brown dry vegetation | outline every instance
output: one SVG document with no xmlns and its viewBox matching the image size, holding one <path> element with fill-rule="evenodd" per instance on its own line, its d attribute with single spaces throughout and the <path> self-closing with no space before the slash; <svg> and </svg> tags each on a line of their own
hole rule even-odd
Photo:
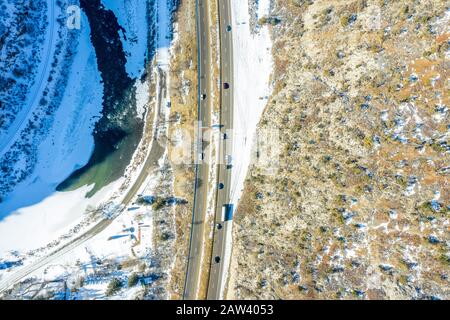
<svg viewBox="0 0 450 320">
<path fill-rule="evenodd" d="M 272 28 L 274 43 L 274 91 L 260 125 L 261 130 L 275 126 L 281 130 L 281 165 L 276 175 L 266 176 L 255 166 L 250 171 L 236 217 L 234 230 L 233 273 L 229 287 L 234 298 L 333 299 L 408 299 L 449 298 L 449 235 L 448 218 L 450 202 L 449 167 L 448 54 L 449 48 L 445 1 L 372 1 L 366 0 L 330 1 L 276 0 L 273 15 L 281 19 L 281 24 Z M 380 24 L 371 22 L 374 8 L 380 11 Z"/>
<path fill-rule="evenodd" d="M 176 130 L 186 130 L 193 138 L 193 123 L 197 118 L 197 58 L 195 15 L 195 0 L 182 0 L 177 13 L 178 33 L 179 38 L 173 49 L 170 72 L 170 79 L 171 114 L 174 119 L 179 117 L 180 121 L 171 123 L 169 134 L 171 143 L 169 147 L 169 155 L 175 158 L 176 142 L 174 136 Z M 188 254 L 189 237 L 193 198 L 194 165 L 172 163 L 174 178 L 174 196 L 188 200 L 188 205 L 176 207 L 176 213 L 177 241 L 174 268 L 171 273 L 171 282 L 169 290 L 172 299 L 181 299 L 183 293 L 186 263 Z M 188 88 L 188 92 L 183 92 L 183 88 Z"/>
</svg>

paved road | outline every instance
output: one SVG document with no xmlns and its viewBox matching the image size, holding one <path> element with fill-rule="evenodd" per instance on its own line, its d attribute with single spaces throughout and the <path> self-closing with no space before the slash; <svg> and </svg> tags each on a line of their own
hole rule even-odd
<svg viewBox="0 0 450 320">
<path fill-rule="evenodd" d="M 9 277 L 0 282 L 0 292 L 4 291 L 18 282 L 29 276 L 29 275 L 73 250 L 89 240 L 107 228 L 113 221 L 113 219 L 103 219 L 86 232 L 65 245 L 46 256 L 38 259 L 31 264 L 24 267 L 15 272 Z M 158 141 L 153 141 L 149 155 L 139 175 L 121 203 L 121 207 L 115 215 L 115 217 L 125 210 L 129 205 L 145 180 L 147 176 L 159 167 L 158 161 L 162 156 L 164 154 L 166 139 L 163 139 Z M 165 74 L 160 71 L 160 88 L 165 88 Z M 162 99 L 159 99 L 158 114 L 161 109 L 166 107 L 162 105 Z M 158 115 L 157 130 L 164 118 Z M 161 97 L 165 93 L 161 90 L 158 97 Z"/>
<path fill-rule="evenodd" d="M 207 204 L 207 198 L 209 175 L 209 168 L 208 161 L 196 164 L 196 178 L 191 230 L 190 243 L 184 291 L 183 298 L 187 300 L 193 300 L 198 298 L 198 293 L 200 285 L 201 277 L 202 256 L 205 236 L 205 231 Z M 211 71 L 209 32 L 208 0 L 197 0 L 196 4 L 197 16 L 197 37 L 198 59 L 198 120 L 201 127 L 196 130 L 202 130 L 202 127 L 209 128 L 211 124 L 210 114 L 212 106 L 211 99 Z M 201 140 L 196 143 L 197 157 L 203 148 Z M 199 133 L 196 137 L 202 137 Z M 206 94 L 206 98 L 201 97 Z"/>
<path fill-rule="evenodd" d="M 224 290 L 225 265 L 228 261 L 225 260 L 226 251 L 231 249 L 226 246 L 231 235 L 232 220 L 225 221 L 223 213 L 224 204 L 230 204 L 231 184 L 231 174 L 232 168 L 227 168 L 227 161 L 222 160 L 218 170 L 218 183 L 223 183 L 223 189 L 217 189 L 217 201 L 215 217 L 215 224 L 213 240 L 213 249 L 209 277 L 207 299 L 214 300 L 222 299 L 223 290 Z M 221 59 L 221 112 L 220 119 L 222 126 L 222 144 L 223 156 L 232 155 L 231 144 L 232 135 L 230 131 L 233 127 L 233 53 L 231 5 L 231 0 L 219 0 L 220 55 Z M 228 130 L 227 139 L 224 141 L 223 136 Z"/>
</svg>

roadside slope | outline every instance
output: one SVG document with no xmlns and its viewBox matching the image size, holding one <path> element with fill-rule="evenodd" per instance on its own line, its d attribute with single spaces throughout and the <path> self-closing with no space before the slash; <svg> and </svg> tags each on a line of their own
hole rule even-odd
<svg viewBox="0 0 450 320">
<path fill-rule="evenodd" d="M 280 132 L 280 166 L 274 175 L 268 175 L 257 168 L 250 170 L 235 221 L 232 272 L 229 297 L 240 299 L 449 299 L 448 274 L 449 253 L 447 228 L 450 193 L 448 178 L 449 151 L 448 146 L 448 98 L 446 83 L 448 76 L 448 26 L 449 12 L 444 1 L 299 1 L 277 0 L 271 18 L 260 23 L 273 22 L 274 53 L 274 91 L 259 127 L 263 129 L 277 128 Z"/>
</svg>

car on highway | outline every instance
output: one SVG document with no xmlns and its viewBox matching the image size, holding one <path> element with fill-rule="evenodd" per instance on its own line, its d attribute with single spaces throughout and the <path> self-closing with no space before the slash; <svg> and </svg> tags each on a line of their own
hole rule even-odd
<svg viewBox="0 0 450 320">
<path fill-rule="evenodd" d="M 216 256 L 214 259 L 216 263 L 220 263 L 220 259 L 221 260 L 219 256 Z"/>
<path fill-rule="evenodd" d="M 220 230 L 221 230 L 223 226 L 221 225 L 223 224 L 219 223 L 217 225 L 217 229 Z"/>
<path fill-rule="evenodd" d="M 233 217 L 234 205 L 231 203 L 227 204 L 225 204 L 222 209 L 222 212 L 221 217 L 223 221 L 227 221 L 232 220 Z"/>
<path fill-rule="evenodd" d="M 227 32 L 230 32 L 232 29 L 233 28 L 229 25 L 228 24 L 226 28 Z"/>
<path fill-rule="evenodd" d="M 233 216 L 234 206 L 232 203 L 227 203 L 229 204 L 224 204 L 222 207 L 220 218 L 220 221 L 227 221 L 232 220 Z"/>
<path fill-rule="evenodd" d="M 201 100 L 205 100 L 207 96 L 205 95 L 207 94 L 203 94 L 200 96 Z"/>
<path fill-rule="evenodd" d="M 223 183 L 219 183 L 218 187 L 220 190 L 224 189 L 224 184 Z"/>
<path fill-rule="evenodd" d="M 229 83 L 225 82 L 224 85 L 224 89 L 229 89 L 230 86 Z"/>
</svg>

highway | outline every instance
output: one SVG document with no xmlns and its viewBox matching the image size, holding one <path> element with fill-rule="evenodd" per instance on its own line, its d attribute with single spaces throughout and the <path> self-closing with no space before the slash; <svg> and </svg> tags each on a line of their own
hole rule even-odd
<svg viewBox="0 0 450 320">
<path fill-rule="evenodd" d="M 199 289 L 202 276 L 208 276 L 207 299 L 220 299 L 223 292 L 224 272 L 225 266 L 223 258 L 226 250 L 232 248 L 226 248 L 227 236 L 231 235 L 231 221 L 224 221 L 222 214 L 222 207 L 230 202 L 231 182 L 231 167 L 226 168 L 228 163 L 225 159 L 227 155 L 231 155 L 231 147 L 232 135 L 230 131 L 233 127 L 233 55 L 231 20 L 231 0 L 219 0 L 220 66 L 220 126 L 221 135 L 220 142 L 220 159 L 217 170 L 218 185 L 208 191 L 209 171 L 208 163 L 199 163 L 196 168 L 196 179 L 190 244 L 184 292 L 183 298 L 187 300 L 199 299 Z M 197 0 L 197 34 L 198 56 L 198 75 L 199 81 L 198 92 L 199 120 L 202 127 L 210 128 L 210 116 L 212 106 L 207 97 L 211 95 L 211 70 L 209 34 L 208 7 L 206 0 Z M 205 235 L 206 219 L 206 208 L 207 195 L 212 192 L 216 195 L 216 205 L 214 223 L 213 253 L 211 257 L 203 257 L 204 246 L 207 239 Z M 211 259 L 210 271 L 203 274 L 202 268 L 203 259 Z M 197 154 L 204 152 L 202 142 L 197 142 Z M 220 183 L 224 188 L 217 188 Z M 197 184 L 198 180 L 204 183 Z"/>
<path fill-rule="evenodd" d="M 230 244 L 233 207 L 230 211 L 230 216 L 224 215 L 224 206 L 230 204 L 231 186 L 231 175 L 232 167 L 226 167 L 230 162 L 224 159 L 224 158 L 232 155 L 231 145 L 232 147 L 233 111 L 234 107 L 233 96 L 233 50 L 231 4 L 231 0 L 219 0 L 219 19 L 221 79 L 221 106 L 220 119 L 222 127 L 221 151 L 222 149 L 221 159 L 218 169 L 218 184 L 223 183 L 223 189 L 217 188 L 215 218 L 215 224 L 213 236 L 213 246 L 209 276 L 207 296 L 207 300 L 216 300 L 221 299 L 224 291 L 226 263 L 230 263 L 225 259 L 227 252 L 232 249 L 227 247 L 227 243 Z M 227 131 L 227 139 L 222 139 Z"/>
<path fill-rule="evenodd" d="M 201 278 L 201 271 L 204 245 L 206 217 L 209 174 L 209 168 L 208 161 L 196 161 L 195 188 L 193 208 L 189 251 L 187 263 L 187 267 L 183 299 L 192 300 L 197 299 Z M 203 150 L 202 136 L 203 136 L 202 128 L 209 128 L 211 124 L 211 110 L 212 106 L 211 99 L 211 73 L 212 75 L 210 56 L 208 0 L 197 0 L 196 5 L 198 64 L 198 121 L 200 127 L 197 130 L 197 140 L 195 148 L 196 152 L 195 157 L 198 159 Z"/>
</svg>

